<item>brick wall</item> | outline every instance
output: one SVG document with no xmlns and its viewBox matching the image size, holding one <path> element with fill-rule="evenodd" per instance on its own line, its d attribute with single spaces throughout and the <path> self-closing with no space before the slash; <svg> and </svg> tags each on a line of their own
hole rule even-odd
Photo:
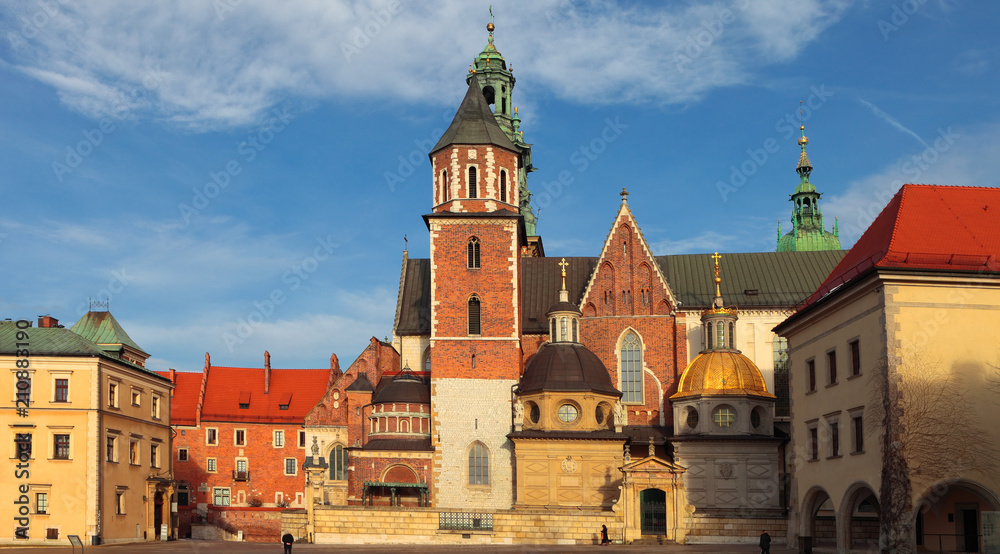
<svg viewBox="0 0 1000 554">
<path fill-rule="evenodd" d="M 232 507 L 227 509 L 213 508 L 208 511 L 208 522 L 234 534 L 242 530 L 245 542 L 279 542 L 281 534 L 282 522 L 282 508 L 246 508 Z"/>
<path fill-rule="evenodd" d="M 276 492 L 281 492 L 285 500 L 294 501 L 297 493 L 304 491 L 304 476 L 301 470 L 306 450 L 298 447 L 298 432 L 303 426 L 296 425 L 207 422 L 203 421 L 202 428 L 181 428 L 174 439 L 173 465 L 176 480 L 190 483 L 191 503 L 213 503 L 213 487 L 230 487 L 231 505 L 237 505 L 241 491 L 245 501 L 257 496 L 266 504 L 274 504 Z M 238 481 L 233 478 L 237 458 L 247 458 L 249 481 Z M 218 445 L 206 445 L 206 430 L 213 427 L 218 430 Z M 284 431 L 284 446 L 279 448 L 273 446 L 273 433 L 276 429 Z M 245 429 L 246 441 L 245 446 L 235 446 L 234 434 L 237 429 Z M 296 475 L 284 474 L 286 457 L 295 459 Z M 188 461 L 178 461 L 176 452 L 181 448 L 188 448 Z M 208 458 L 216 458 L 216 471 L 210 474 L 207 464 Z"/>
</svg>

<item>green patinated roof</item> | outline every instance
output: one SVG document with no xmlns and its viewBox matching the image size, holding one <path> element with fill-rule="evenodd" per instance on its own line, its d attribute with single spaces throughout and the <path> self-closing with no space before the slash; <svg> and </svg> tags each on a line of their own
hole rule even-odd
<svg viewBox="0 0 1000 554">
<path fill-rule="evenodd" d="M 17 350 L 21 349 L 16 343 L 29 342 L 28 348 L 30 356 L 59 356 L 98 357 L 114 361 L 165 381 L 169 382 L 169 378 L 164 377 L 146 368 L 121 358 L 114 353 L 100 347 L 86 337 L 64 327 L 29 327 L 25 329 L 18 329 L 15 321 L 1 321 L 0 326 L 0 355 L 18 355 Z M 28 335 L 27 341 L 17 338 L 17 331 L 25 331 Z M 130 345 L 135 344 L 128 338 Z"/>
<path fill-rule="evenodd" d="M 484 96 L 475 73 L 469 81 L 469 88 L 451 124 L 434 147 L 430 152 L 432 154 L 450 145 L 457 144 L 475 145 L 484 144 L 492 144 L 516 152 L 520 151 L 500 127 Z"/>
<path fill-rule="evenodd" d="M 816 187 L 809 181 L 808 177 L 800 178 L 800 183 L 796 188 L 794 194 L 811 193 L 817 193 Z"/>
<path fill-rule="evenodd" d="M 30 356 L 63 356 L 67 355 L 88 356 L 100 356 L 106 353 L 90 341 L 68 329 L 62 328 L 36 328 L 18 329 L 14 321 L 2 321 L 0 325 L 0 354 L 9 355 L 14 355 L 17 348 L 15 342 L 25 342 L 29 344 L 28 348 Z M 17 339 L 16 334 L 19 330 L 25 331 L 28 335 L 27 341 Z"/>
<path fill-rule="evenodd" d="M 792 252 L 815 251 L 841 250 L 841 244 L 838 237 L 832 233 L 819 229 L 801 229 L 796 237 L 795 231 L 790 232 L 779 239 L 777 247 L 777 252 Z"/>
<path fill-rule="evenodd" d="M 145 354 L 147 353 L 131 339 L 110 312 L 97 312 L 91 311 L 72 326 L 71 330 L 82 337 L 98 345 L 125 345 Z"/>
</svg>

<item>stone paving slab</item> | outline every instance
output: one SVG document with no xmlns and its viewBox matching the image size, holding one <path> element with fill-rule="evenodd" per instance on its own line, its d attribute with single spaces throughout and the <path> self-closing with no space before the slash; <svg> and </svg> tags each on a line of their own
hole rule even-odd
<svg viewBox="0 0 1000 554">
<path fill-rule="evenodd" d="M 455 554 L 459 553 L 494 554 L 560 553 L 573 554 L 588 552 L 625 552 L 629 554 L 670 553 L 758 554 L 760 549 L 752 545 L 652 545 L 630 546 L 614 545 L 605 548 L 598 546 L 510 545 L 463 546 L 459 545 L 328 545 L 294 544 L 293 554 L 307 554 L 325 552 L 358 552 L 366 554 L 425 554 L 436 553 Z M 195 554 L 265 553 L 280 554 L 284 551 L 279 543 L 244 543 L 217 541 L 178 540 L 165 543 L 136 543 L 116 545 L 87 546 L 83 554 Z M 0 553 L 13 552 L 25 552 L 29 554 L 64 554 L 72 552 L 71 547 L 20 547 L 0 546 Z M 770 549 L 773 554 L 788 554 L 795 551 L 780 546 Z"/>
</svg>

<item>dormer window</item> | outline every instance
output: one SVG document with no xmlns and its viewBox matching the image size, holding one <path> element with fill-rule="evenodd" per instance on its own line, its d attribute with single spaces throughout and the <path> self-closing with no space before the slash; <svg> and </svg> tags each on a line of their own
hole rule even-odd
<svg viewBox="0 0 1000 554">
<path fill-rule="evenodd" d="M 240 409 L 249 409 L 250 405 L 250 399 L 251 395 L 250 392 L 242 391 L 240 393 L 238 404 Z"/>
</svg>

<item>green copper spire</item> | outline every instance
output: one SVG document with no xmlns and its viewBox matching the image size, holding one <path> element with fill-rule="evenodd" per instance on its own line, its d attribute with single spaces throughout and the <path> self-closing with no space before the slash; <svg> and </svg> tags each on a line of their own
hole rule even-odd
<svg viewBox="0 0 1000 554">
<path fill-rule="evenodd" d="M 519 208 L 525 223 L 527 235 L 532 236 L 536 234 L 536 218 L 530 205 L 531 194 L 527 186 L 527 174 L 535 170 L 531 162 L 531 145 L 524 142 L 523 133 L 520 129 L 520 119 L 512 102 L 512 92 L 516 81 L 513 75 L 513 67 L 509 66 L 494 45 L 494 33 L 495 27 L 491 8 L 491 19 L 486 28 L 489 34 L 487 45 L 475 58 L 467 76 L 467 83 L 470 83 L 475 76 L 491 109 L 500 127 L 508 137 L 522 152 L 524 159 L 523 166 L 519 168 L 518 179 L 520 204 Z"/>
<path fill-rule="evenodd" d="M 778 232 L 777 251 L 805 251 L 840 250 L 839 231 L 836 222 L 832 233 L 824 230 L 823 215 L 818 201 L 822 195 L 809 180 L 813 168 L 806 153 L 806 147 L 809 141 L 804 132 L 804 125 L 800 123 L 801 137 L 797 140 L 801 150 L 796 171 L 799 176 L 799 183 L 790 199 L 793 203 L 792 223 L 793 227 L 792 231 L 782 237 L 779 220 Z"/>
</svg>

